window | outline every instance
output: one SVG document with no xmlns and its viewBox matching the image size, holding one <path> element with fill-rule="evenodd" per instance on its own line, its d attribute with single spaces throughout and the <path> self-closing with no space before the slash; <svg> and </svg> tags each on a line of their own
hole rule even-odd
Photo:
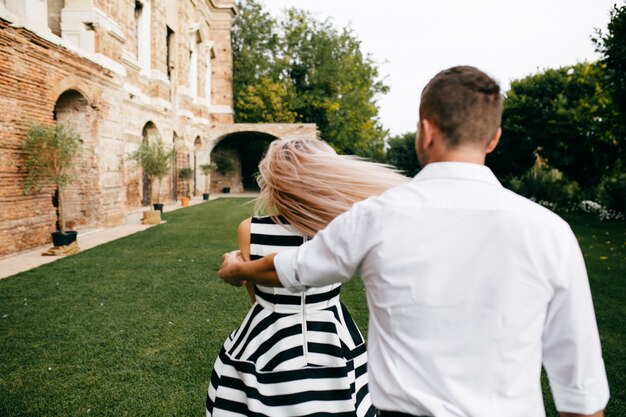
<svg viewBox="0 0 626 417">
<path fill-rule="evenodd" d="M 189 64 L 189 88 L 190 92 L 194 97 L 198 95 L 198 53 L 199 45 L 202 41 L 199 30 L 195 30 L 192 34 L 190 47 Z"/>
<path fill-rule="evenodd" d="M 150 13 L 150 0 L 136 0 L 135 2 L 134 13 L 136 26 L 137 50 L 136 51 L 137 59 L 142 72 L 149 73 L 151 65 L 150 60 L 151 56 L 150 33 L 151 18 Z"/>
<path fill-rule="evenodd" d="M 172 77 L 172 73 L 174 69 L 175 64 L 174 47 L 174 31 L 167 25 L 166 46 L 166 54 L 167 76 L 171 82 Z"/>
<path fill-rule="evenodd" d="M 207 105 L 211 105 L 212 99 L 212 77 L 213 61 L 215 57 L 214 49 L 213 49 L 212 45 L 207 48 L 206 68 L 205 83 L 205 97 Z"/>
</svg>

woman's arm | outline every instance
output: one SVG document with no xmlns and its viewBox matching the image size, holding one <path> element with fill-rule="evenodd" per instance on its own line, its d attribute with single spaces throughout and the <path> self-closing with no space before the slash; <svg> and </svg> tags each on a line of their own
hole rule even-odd
<svg viewBox="0 0 626 417">
<path fill-rule="evenodd" d="M 248 218 L 241 222 L 238 228 L 238 242 L 240 250 L 241 255 L 244 261 L 250 261 L 250 240 L 251 218 Z M 247 291 L 252 303 L 256 302 L 255 301 L 254 283 L 250 282 L 246 282 L 246 287 Z"/>
</svg>

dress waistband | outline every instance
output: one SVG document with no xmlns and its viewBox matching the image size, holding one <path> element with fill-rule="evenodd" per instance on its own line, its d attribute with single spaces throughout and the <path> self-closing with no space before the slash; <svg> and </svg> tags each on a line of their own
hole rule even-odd
<svg viewBox="0 0 626 417">
<path fill-rule="evenodd" d="M 296 312 L 301 311 L 303 300 L 307 310 L 321 310 L 337 303 L 338 304 L 341 286 L 338 286 L 327 292 L 312 294 L 305 294 L 302 296 L 303 293 L 290 295 L 282 294 L 274 294 L 264 292 L 255 286 L 255 295 L 258 303 L 262 306 L 269 309 L 282 312 Z"/>
</svg>

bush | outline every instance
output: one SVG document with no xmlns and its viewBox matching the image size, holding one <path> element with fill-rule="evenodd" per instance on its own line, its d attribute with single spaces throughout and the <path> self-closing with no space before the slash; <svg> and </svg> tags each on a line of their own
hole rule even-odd
<svg viewBox="0 0 626 417">
<path fill-rule="evenodd" d="M 213 158 L 213 162 L 215 163 L 217 172 L 221 173 L 221 174 L 225 175 L 231 172 L 234 168 L 234 162 L 228 156 L 224 154 L 218 153 Z"/>
<path fill-rule="evenodd" d="M 534 166 L 521 177 L 512 179 L 509 185 L 512 190 L 545 206 L 551 209 L 563 208 L 576 199 L 580 192 L 580 188 L 576 182 L 570 181 L 565 177 L 561 171 L 551 167 L 540 158 L 537 158 Z"/>
<path fill-rule="evenodd" d="M 607 208 L 626 215 L 626 172 L 615 176 L 604 177 L 598 189 L 598 199 Z"/>
</svg>

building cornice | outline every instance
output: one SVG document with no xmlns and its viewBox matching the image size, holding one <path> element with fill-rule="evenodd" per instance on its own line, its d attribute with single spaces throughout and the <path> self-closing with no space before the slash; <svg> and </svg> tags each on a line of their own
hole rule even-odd
<svg viewBox="0 0 626 417">
<path fill-rule="evenodd" d="M 207 0 L 207 4 L 214 10 L 221 11 L 230 11 L 232 18 L 239 13 L 239 9 L 234 0 Z"/>
</svg>

